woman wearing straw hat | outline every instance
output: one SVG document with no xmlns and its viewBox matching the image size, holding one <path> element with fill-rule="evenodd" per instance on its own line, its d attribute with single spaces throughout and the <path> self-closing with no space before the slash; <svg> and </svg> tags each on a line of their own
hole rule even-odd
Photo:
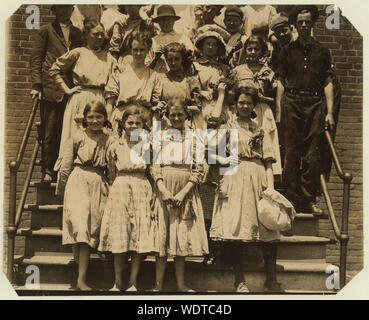
<svg viewBox="0 0 369 320">
<path fill-rule="evenodd" d="M 225 55 L 225 44 L 224 39 L 221 34 L 227 31 L 213 24 L 208 24 L 199 28 L 194 38 L 194 43 L 200 57 L 194 62 L 194 66 L 201 84 L 202 104 L 202 113 L 200 116 L 203 127 L 210 127 L 214 125 L 207 122 L 210 121 L 218 122 L 224 106 L 224 100 L 219 89 L 219 84 L 225 79 L 229 72 L 229 67 L 222 62 Z M 213 173 L 206 176 L 206 182 L 200 186 L 199 190 L 204 209 L 204 215 L 207 232 L 209 232 L 211 222 L 215 191 L 214 185 L 218 182 Z M 209 241 L 209 255 L 205 256 L 204 265 L 208 266 L 216 263 L 215 258 L 217 255 L 216 243 Z M 219 99 L 223 99 L 222 103 L 217 103 Z M 227 118 L 223 112 L 223 118 Z"/>
<path fill-rule="evenodd" d="M 222 103 L 217 103 L 221 97 L 219 90 L 220 89 L 219 85 L 224 81 L 229 72 L 229 67 L 222 62 L 225 56 L 225 47 L 226 45 L 222 33 L 225 31 L 215 25 L 205 25 L 199 29 L 194 39 L 194 43 L 198 52 L 200 57 L 194 62 L 194 66 L 200 81 L 202 98 L 202 114 L 203 128 L 207 127 L 205 121 L 211 116 L 218 118 L 223 111 L 224 97 Z"/>
<path fill-rule="evenodd" d="M 156 71 L 160 73 L 165 73 L 169 71 L 169 68 L 165 60 L 162 55 L 163 53 L 163 48 L 170 43 L 176 42 L 179 43 L 184 44 L 187 50 L 194 51 L 193 45 L 190 39 L 186 35 L 178 33 L 173 30 L 174 25 L 180 18 L 176 13 L 173 7 L 169 5 L 162 5 L 158 7 L 156 16 L 151 20 L 155 23 L 158 23 L 161 30 L 160 33 L 153 38 L 153 44 L 147 58 L 146 63 L 148 65 Z"/>
</svg>

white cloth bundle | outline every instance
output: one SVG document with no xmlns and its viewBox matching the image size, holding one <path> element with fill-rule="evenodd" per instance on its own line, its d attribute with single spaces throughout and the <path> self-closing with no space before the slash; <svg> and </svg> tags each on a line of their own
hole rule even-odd
<svg viewBox="0 0 369 320">
<path fill-rule="evenodd" d="M 286 231 L 291 229 L 291 223 L 294 219 L 296 215 L 296 212 L 292 204 L 281 194 L 277 191 L 272 189 L 268 189 L 263 191 L 261 196 L 262 198 L 258 204 L 258 217 L 260 222 L 269 230 Z"/>
</svg>

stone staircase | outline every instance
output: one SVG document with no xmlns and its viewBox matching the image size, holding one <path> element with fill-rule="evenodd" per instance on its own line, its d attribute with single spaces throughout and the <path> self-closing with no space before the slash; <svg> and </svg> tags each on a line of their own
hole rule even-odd
<svg viewBox="0 0 369 320">
<path fill-rule="evenodd" d="M 29 275 L 26 271 L 27 266 L 33 265 L 38 266 L 40 273 L 40 290 L 73 290 L 77 269 L 72 257 L 70 246 L 61 246 L 62 206 L 61 199 L 55 196 L 55 184 L 36 183 L 32 182 L 31 187 L 36 188 L 37 196 L 37 204 L 29 204 L 25 206 L 25 211 L 32 211 L 30 228 L 23 228 L 18 230 L 17 235 L 25 237 L 25 255 L 15 257 L 16 269 L 16 290 L 26 290 L 25 281 Z M 287 293 L 326 293 L 331 292 L 326 287 L 327 274 L 325 269 L 330 265 L 326 263 L 325 246 L 336 241 L 319 236 L 319 219 L 311 214 L 305 214 L 299 213 L 295 219 L 290 236 L 283 236 L 278 244 L 277 278 Z M 202 263 L 202 258 L 188 257 L 186 265 L 186 283 L 198 292 L 205 292 L 230 293 L 234 292 L 232 271 L 229 267 L 220 265 L 205 267 Z M 107 290 L 113 286 L 114 280 L 113 262 L 111 257 L 104 258 L 94 253 L 91 257 L 88 273 L 88 282 L 95 290 Z M 265 279 L 262 260 L 261 246 L 256 244 L 249 246 L 245 256 L 247 263 L 245 272 L 251 292 L 262 292 Z M 141 267 L 138 286 L 142 290 L 147 290 L 154 286 L 155 272 L 155 257 L 146 255 Z M 167 268 L 164 289 L 168 292 L 175 292 L 174 268 L 170 258 Z M 129 274 L 129 263 L 127 263 L 125 280 Z M 326 215 L 319 218 L 326 219 Z"/>
</svg>

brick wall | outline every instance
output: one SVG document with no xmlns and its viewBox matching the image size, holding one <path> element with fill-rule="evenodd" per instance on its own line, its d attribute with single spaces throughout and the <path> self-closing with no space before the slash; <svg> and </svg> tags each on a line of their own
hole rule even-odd
<svg viewBox="0 0 369 320">
<path fill-rule="evenodd" d="M 335 143 L 336 150 L 343 170 L 349 172 L 354 175 L 351 186 L 350 195 L 349 241 L 347 263 L 348 273 L 351 277 L 363 267 L 363 192 L 362 185 L 363 181 L 362 154 L 362 126 L 363 84 L 363 38 L 345 17 L 340 17 L 340 30 L 330 30 L 325 27 L 325 6 L 320 6 L 320 12 L 321 16 L 316 25 L 314 31 L 317 40 L 330 49 L 335 68 L 342 87 L 342 99 Z M 330 182 L 328 186 L 339 225 L 341 224 L 342 200 L 343 191 L 341 181 L 332 167 Z M 327 262 L 339 263 L 339 244 L 327 246 Z M 330 221 L 326 220 L 320 222 L 320 232 L 322 236 L 334 237 Z"/>
<path fill-rule="evenodd" d="M 9 161 L 15 159 L 32 106 L 32 101 L 30 96 L 31 82 L 29 68 L 30 57 L 33 37 L 35 30 L 29 30 L 25 28 L 25 21 L 28 16 L 25 12 L 25 6 L 21 6 L 8 20 L 7 25 L 6 39 L 7 43 L 6 52 L 7 52 L 5 65 L 6 69 L 6 107 L 5 114 L 6 118 L 5 123 L 5 155 L 4 202 L 4 226 L 6 226 L 8 221 L 9 191 L 9 170 L 7 165 Z M 17 200 L 19 199 L 34 144 L 37 130 L 33 129 L 25 154 L 23 162 L 18 173 L 17 188 Z M 50 5 L 40 5 L 41 20 L 40 21 L 41 25 L 53 21 L 54 18 L 50 11 Z M 22 254 L 24 249 L 24 241 L 23 237 L 17 237 L 15 247 L 16 254 Z M 27 227 L 30 223 L 30 214 L 24 212 L 21 227 Z M 27 200 L 30 203 L 35 201 L 35 190 L 30 188 Z M 7 251 L 6 233 L 4 233 L 4 254 L 3 259 L 4 271 Z M 40 168 L 37 166 L 34 175 L 34 179 L 41 179 Z M 39 121 L 39 114 L 37 114 L 37 121 Z"/>
<path fill-rule="evenodd" d="M 335 145 L 344 170 L 353 173 L 354 177 L 351 189 L 350 216 L 349 230 L 350 236 L 348 255 L 348 266 L 349 274 L 353 275 L 363 267 L 363 229 L 362 176 L 362 110 L 363 58 L 362 37 L 345 18 L 341 17 L 340 30 L 329 30 L 325 28 L 324 18 L 325 14 L 324 6 L 319 6 L 321 14 L 314 31 L 316 38 L 323 44 L 330 49 L 337 74 L 342 86 L 342 101 Z M 31 88 L 29 70 L 30 48 L 32 44 L 32 35 L 35 31 L 25 29 L 25 7 L 21 6 L 8 21 L 7 57 L 6 66 L 7 70 L 6 89 L 6 142 L 5 159 L 6 163 L 15 157 L 31 107 L 31 100 L 29 94 Z M 340 224 L 342 205 L 342 188 L 341 181 L 332 169 L 329 188 L 338 220 Z M 9 176 L 7 166 L 5 166 L 4 225 L 7 225 L 8 195 Z M 328 262 L 339 263 L 339 245 L 332 245 L 327 248 Z M 41 25 L 54 20 L 49 10 L 50 6 L 41 5 Z M 332 228 L 329 221 L 320 221 L 321 236 L 333 237 Z M 18 188 L 20 191 L 25 175 L 26 167 L 22 164 L 18 179 Z M 32 145 L 28 145 L 23 164 L 28 162 L 31 155 Z M 16 253 L 22 253 L 23 245 L 22 239 L 17 239 L 16 246 Z M 34 201 L 35 195 L 31 188 L 28 201 Z M 22 224 L 26 226 L 29 222 L 29 215 L 25 215 Z M 33 177 L 40 178 L 39 167 Z M 6 241 L 4 241 L 4 261 L 6 256 Z M 35 131 L 29 141 L 34 142 Z"/>
</svg>

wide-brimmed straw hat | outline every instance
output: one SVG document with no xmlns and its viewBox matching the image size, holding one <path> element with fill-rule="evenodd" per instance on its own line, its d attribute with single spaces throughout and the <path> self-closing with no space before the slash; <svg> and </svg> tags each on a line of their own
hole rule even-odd
<svg viewBox="0 0 369 320">
<path fill-rule="evenodd" d="M 169 5 L 162 5 L 157 8 L 157 12 L 156 16 L 151 20 L 154 22 L 158 22 L 159 19 L 163 17 L 172 17 L 176 19 L 174 20 L 179 20 L 180 18 L 180 17 L 176 15 L 176 13 L 173 7 Z"/>
<path fill-rule="evenodd" d="M 316 22 L 319 16 L 319 12 L 317 6 L 313 5 L 296 5 L 291 11 L 288 19 L 290 23 L 294 25 L 296 23 L 297 17 L 297 16 L 300 12 L 305 10 L 311 12 L 312 22 Z"/>
<path fill-rule="evenodd" d="M 225 48 L 226 46 L 225 37 L 229 39 L 229 33 L 220 27 L 214 24 L 208 24 L 210 25 L 205 25 L 201 27 L 198 29 L 193 41 L 197 49 L 201 51 L 202 49 L 201 45 L 202 41 L 203 40 L 209 37 L 213 37 L 217 39 L 219 44 Z"/>
</svg>

